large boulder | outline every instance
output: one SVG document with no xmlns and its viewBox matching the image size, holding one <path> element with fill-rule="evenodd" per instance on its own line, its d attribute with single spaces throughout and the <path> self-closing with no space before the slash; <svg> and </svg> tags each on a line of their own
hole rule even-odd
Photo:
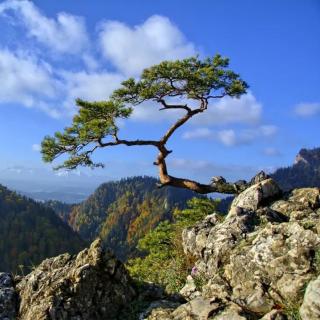
<svg viewBox="0 0 320 320">
<path fill-rule="evenodd" d="M 254 312 L 261 313 L 265 313 L 271 311 L 276 304 L 285 305 L 283 304 L 299 301 L 304 287 L 310 281 L 313 276 L 313 260 L 314 252 L 320 244 L 320 237 L 310 230 L 306 230 L 297 223 L 283 223 L 275 225 L 269 224 L 259 232 L 250 245 L 249 241 L 245 246 L 236 248 L 231 255 L 229 264 L 225 266 L 224 274 L 233 289 L 232 292 L 232 299 L 238 301 L 243 301 L 248 309 Z"/>
<path fill-rule="evenodd" d="M 215 213 L 213 213 L 205 218 L 205 219 L 194 226 L 183 230 L 182 235 L 183 246 L 185 254 L 191 254 L 197 257 L 202 257 L 203 251 L 206 247 L 207 241 L 208 236 L 213 227 L 217 225 L 220 220 L 219 216 Z"/>
<path fill-rule="evenodd" d="M 271 311 L 263 316 L 260 320 L 288 320 L 288 318 L 284 313 L 284 312 L 280 310 L 275 309 Z"/>
<path fill-rule="evenodd" d="M 281 195 L 281 190 L 278 186 L 275 181 L 270 178 L 265 180 L 264 180 L 253 185 L 244 191 L 235 198 L 231 204 L 231 208 L 239 207 L 243 209 L 252 210 L 256 210 L 260 207 L 267 204 L 271 200 L 275 199 Z"/>
<path fill-rule="evenodd" d="M 213 320 L 211 319 L 220 320 L 241 320 L 252 319 L 248 313 L 242 308 L 239 305 L 232 302 L 224 302 L 217 300 L 212 300 L 206 299 L 202 297 L 197 297 L 189 302 L 178 307 L 173 310 L 170 306 L 162 305 L 158 306 L 156 305 L 147 318 L 139 318 L 142 320 Z"/>
<path fill-rule="evenodd" d="M 229 262 L 231 252 L 238 242 L 246 238 L 248 234 L 254 231 L 256 224 L 258 220 L 255 212 L 244 210 L 238 207 L 235 207 L 230 210 L 229 214 L 225 220 L 211 229 L 208 235 L 205 248 L 204 247 L 201 261 L 198 265 L 198 269 L 205 273 L 209 277 L 214 276 L 219 270 L 221 266 Z M 205 270 L 202 261 L 206 266 Z"/>
<path fill-rule="evenodd" d="M 315 320 L 320 319 L 320 276 L 315 280 L 310 282 L 308 286 L 307 287 L 304 298 L 303 303 L 300 309 L 300 313 L 302 320 Z"/>
<path fill-rule="evenodd" d="M 201 297 L 196 297 L 196 298 L 192 300 L 186 304 L 184 304 L 177 308 L 172 314 L 172 319 L 177 320 L 191 319 L 198 320 L 206 320 L 215 313 L 215 311 L 219 310 L 220 308 L 220 304 Z"/>
<path fill-rule="evenodd" d="M 320 249 L 320 217 L 319 188 L 307 188 L 294 190 L 290 193 L 284 195 L 272 179 L 263 179 L 243 192 L 234 200 L 229 212 L 223 221 L 215 214 L 209 216 L 196 225 L 183 231 L 183 244 L 185 253 L 193 255 L 197 258 L 193 274 L 189 275 L 185 286 L 180 293 L 190 302 L 178 308 L 192 319 L 198 319 L 196 315 L 191 316 L 190 309 L 194 300 L 214 302 L 213 306 L 219 305 L 216 310 L 212 310 L 210 319 L 257 319 L 261 318 L 273 320 L 290 319 L 290 313 L 297 313 L 303 297 L 304 288 L 316 276 L 315 253 Z M 202 284 L 202 288 L 193 284 L 200 279 Z M 314 310 L 316 298 L 313 292 L 314 300 L 312 304 Z M 305 319 L 312 319 L 309 314 Z M 308 306 L 307 302 L 303 303 Z"/>
<path fill-rule="evenodd" d="M 111 320 L 116 318 L 120 310 L 130 302 L 135 297 L 135 292 L 131 285 L 126 271 L 123 265 L 103 249 L 99 239 L 92 243 L 90 248 L 82 251 L 76 256 L 72 256 L 65 254 L 44 261 L 32 272 L 21 280 L 17 286 L 17 290 L 20 297 L 19 320 L 25 320 L 36 319 L 77 320 L 98 319 Z"/>
<path fill-rule="evenodd" d="M 302 188 L 300 189 L 295 189 L 285 197 L 275 202 L 271 205 L 271 209 L 275 211 L 279 212 L 289 217 L 290 221 L 300 221 L 304 220 L 305 222 L 309 220 L 314 222 L 320 219 L 320 210 L 319 212 L 320 204 L 320 188 Z"/>
<path fill-rule="evenodd" d="M 15 291 L 13 280 L 11 275 L 7 273 L 0 273 L 0 319 L 12 320 L 16 318 L 16 313 L 18 304 L 17 303 L 17 295 Z"/>
<path fill-rule="evenodd" d="M 160 300 L 152 303 L 150 305 L 144 312 L 139 315 L 139 320 L 167 320 L 172 319 L 171 315 L 173 311 L 179 307 L 181 305 L 178 303 L 166 300 Z"/>
<path fill-rule="evenodd" d="M 207 263 L 209 260 L 214 264 L 219 265 L 221 261 L 226 261 L 232 248 L 236 243 L 235 239 L 241 239 L 245 237 L 247 233 L 252 231 L 256 222 L 256 214 L 252 211 L 245 211 L 241 208 L 236 207 L 231 209 L 229 215 L 224 221 L 220 221 L 216 214 L 213 214 L 207 217 L 201 222 L 193 227 L 188 228 L 183 231 L 182 235 L 184 252 L 187 254 L 191 254 L 199 258 Z M 215 273 L 216 269 L 211 271 Z"/>
</svg>

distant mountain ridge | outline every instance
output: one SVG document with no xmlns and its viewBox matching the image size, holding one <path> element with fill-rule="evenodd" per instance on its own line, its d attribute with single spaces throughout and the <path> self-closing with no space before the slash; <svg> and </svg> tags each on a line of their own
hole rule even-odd
<svg viewBox="0 0 320 320">
<path fill-rule="evenodd" d="M 73 206 L 69 218 L 69 225 L 86 240 L 90 241 L 94 240 L 97 236 L 101 237 L 105 245 L 113 250 L 119 259 L 124 260 L 134 252 L 138 240 L 162 221 L 166 219 L 171 220 L 174 208 L 184 208 L 187 201 L 196 195 L 193 191 L 169 187 L 159 189 L 156 185 L 158 181 L 156 178 L 144 176 L 145 177 L 134 177 L 111 182 L 104 183 L 85 201 L 78 205 Z"/>
<path fill-rule="evenodd" d="M 14 190 L 21 194 L 39 201 L 56 200 L 72 204 L 84 201 L 101 183 L 110 180 L 110 177 L 103 175 L 99 175 L 94 173 L 77 170 L 71 171 L 55 171 L 49 168 L 35 167 L 12 166 L 0 170 L 0 184 L 7 186 L 10 190 Z"/>
<path fill-rule="evenodd" d="M 73 253 L 77 252 L 85 246 L 85 242 L 66 224 L 57 216 L 53 210 L 35 201 L 22 196 L 0 185 L 0 270 L 3 271 L 17 272 L 22 270 L 29 271 L 33 265 L 36 265 L 46 258 L 66 252 Z"/>
<path fill-rule="evenodd" d="M 320 187 L 320 148 L 308 149 L 303 148 L 299 152 L 296 157 L 293 165 L 289 167 L 285 168 L 280 168 L 275 171 L 271 176 L 279 185 L 284 191 L 288 191 L 295 188 L 310 187 Z"/>
<path fill-rule="evenodd" d="M 295 160 L 295 164 L 302 164 L 320 168 L 320 148 L 316 148 L 312 149 L 301 149 L 297 155 Z"/>
</svg>

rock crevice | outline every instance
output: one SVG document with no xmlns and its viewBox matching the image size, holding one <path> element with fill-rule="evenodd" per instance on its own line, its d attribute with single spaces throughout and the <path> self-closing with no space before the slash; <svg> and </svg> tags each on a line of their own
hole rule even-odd
<svg viewBox="0 0 320 320">
<path fill-rule="evenodd" d="M 214 319 L 223 320 L 258 319 L 271 320 L 292 319 L 313 320 L 320 319 L 319 303 L 320 291 L 319 281 L 320 261 L 320 188 L 297 189 L 287 194 L 283 194 L 275 182 L 269 178 L 256 183 L 235 198 L 224 221 L 219 221 L 217 214 L 213 213 L 198 224 L 183 231 L 183 245 L 185 253 L 194 255 L 197 260 L 195 264 L 198 275 L 189 275 L 185 286 L 180 293 L 189 301 L 164 317 L 159 316 L 161 308 L 152 310 L 148 320 L 170 320 L 190 319 L 199 320 Z M 202 278 L 202 289 L 195 286 L 194 281 L 197 276 Z"/>
</svg>

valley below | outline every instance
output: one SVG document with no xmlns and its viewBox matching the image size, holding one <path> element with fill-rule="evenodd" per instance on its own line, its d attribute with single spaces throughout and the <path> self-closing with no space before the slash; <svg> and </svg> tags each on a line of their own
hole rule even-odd
<svg viewBox="0 0 320 320">
<path fill-rule="evenodd" d="M 181 189 L 156 187 L 157 179 L 150 177 L 135 177 L 102 184 L 92 195 L 79 204 L 68 204 L 53 200 L 39 203 L 2 187 L 0 191 L 1 234 L 0 245 L 1 260 L 0 269 L 0 318 L 28 320 L 33 315 L 37 319 L 146 319 L 150 320 L 215 319 L 293 319 L 311 320 L 320 318 L 320 307 L 318 298 L 320 267 L 320 198 L 319 179 L 315 178 L 319 172 L 319 149 L 300 151 L 293 167 L 278 170 L 269 176 L 259 174 L 251 182 L 251 186 L 234 198 L 219 200 L 196 196 L 193 192 Z"/>
<path fill-rule="evenodd" d="M 307 188 L 295 189 L 285 195 L 272 179 L 266 178 L 253 185 L 235 198 L 228 213 L 225 217 L 218 213 L 213 212 L 191 226 L 184 229 L 181 238 L 184 254 L 194 257 L 194 262 L 178 295 L 168 292 L 160 284 L 138 281 L 130 276 L 122 263 L 106 250 L 100 240 L 94 241 L 89 248 L 82 251 L 76 255 L 64 254 L 44 261 L 26 276 L 13 276 L 8 273 L 0 273 L 0 316 L 10 319 L 73 319 L 144 319 L 178 320 L 187 319 L 298 319 L 318 319 L 320 308 L 317 293 L 319 289 L 320 219 L 320 188 Z M 158 270 L 150 269 L 153 273 Z"/>
</svg>

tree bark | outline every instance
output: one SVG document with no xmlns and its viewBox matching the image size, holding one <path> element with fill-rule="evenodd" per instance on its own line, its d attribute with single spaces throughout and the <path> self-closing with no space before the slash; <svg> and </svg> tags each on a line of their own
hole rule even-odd
<svg viewBox="0 0 320 320">
<path fill-rule="evenodd" d="M 160 183 L 158 187 L 171 186 L 188 189 L 200 194 L 206 194 L 214 192 L 228 194 L 237 194 L 243 191 L 251 185 L 244 181 L 233 183 L 228 183 L 223 177 L 214 177 L 210 184 L 203 184 L 189 179 L 174 177 L 168 174 L 168 171 L 166 161 L 166 157 L 172 152 L 166 148 L 166 144 L 175 131 L 195 115 L 203 112 L 207 109 L 208 103 L 207 99 L 202 99 L 199 107 L 193 110 L 186 105 L 169 105 L 162 99 L 159 100 L 164 107 L 160 110 L 173 109 L 182 109 L 186 110 L 186 114 L 175 122 L 167 131 L 160 140 L 125 140 L 119 139 L 115 134 L 115 141 L 103 143 L 102 140 L 98 140 L 99 147 L 107 147 L 119 145 L 134 146 L 151 146 L 156 147 L 159 151 L 157 158 L 154 164 L 158 166 Z"/>
<path fill-rule="evenodd" d="M 220 177 L 214 177 L 211 184 L 203 184 L 189 179 L 181 178 L 174 177 L 168 174 L 167 166 L 165 160 L 166 156 L 170 153 L 164 146 L 160 146 L 159 151 L 160 151 L 158 155 L 157 160 L 154 164 L 158 166 L 160 183 L 159 187 L 170 186 L 181 188 L 188 189 L 200 194 L 206 194 L 215 192 L 219 193 L 228 194 L 236 194 L 240 193 L 250 186 L 244 181 L 237 183 L 228 183 L 224 178 Z"/>
</svg>

